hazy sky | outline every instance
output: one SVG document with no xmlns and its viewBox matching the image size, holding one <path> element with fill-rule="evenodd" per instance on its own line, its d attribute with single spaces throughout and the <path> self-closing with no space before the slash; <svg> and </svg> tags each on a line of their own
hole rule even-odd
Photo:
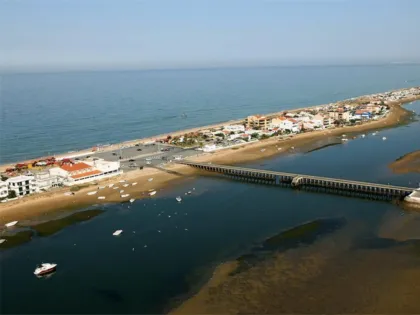
<svg viewBox="0 0 420 315">
<path fill-rule="evenodd" d="M 0 0 L 0 67 L 10 69 L 36 69 L 131 68 L 202 67 L 212 66 L 341 63 L 390 62 L 420 62 L 420 0 L 165 0 L 19 0 Z"/>
</svg>

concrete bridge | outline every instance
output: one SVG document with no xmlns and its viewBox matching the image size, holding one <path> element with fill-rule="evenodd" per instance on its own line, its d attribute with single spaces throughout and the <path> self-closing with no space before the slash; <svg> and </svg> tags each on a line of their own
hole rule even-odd
<svg viewBox="0 0 420 315">
<path fill-rule="evenodd" d="M 234 179 L 248 181 L 256 183 L 276 185 L 287 186 L 294 188 L 321 188 L 331 190 L 354 193 L 385 198 L 386 199 L 402 199 L 414 191 L 415 188 L 396 186 L 365 182 L 332 178 L 307 175 L 272 171 L 255 169 L 206 163 L 198 163 L 186 161 L 180 161 L 176 163 L 187 165 L 205 171 L 212 172 L 224 175 Z"/>
</svg>

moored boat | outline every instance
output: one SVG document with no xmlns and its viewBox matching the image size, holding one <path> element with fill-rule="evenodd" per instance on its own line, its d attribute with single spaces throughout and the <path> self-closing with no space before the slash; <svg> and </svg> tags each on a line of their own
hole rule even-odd
<svg viewBox="0 0 420 315">
<path fill-rule="evenodd" d="M 57 264 L 53 263 L 43 263 L 39 265 L 38 264 L 34 272 L 35 275 L 38 276 L 42 276 L 50 273 L 55 271 L 57 266 Z"/>
<path fill-rule="evenodd" d="M 132 203 L 136 200 L 133 198 L 132 197 L 129 201 L 131 202 L 129 203 Z"/>
<path fill-rule="evenodd" d="M 182 201 L 182 198 L 179 196 L 177 196 L 176 199 L 179 203 L 180 202 Z"/>
<path fill-rule="evenodd" d="M 128 194 L 119 195 L 122 197 L 120 198 L 125 198 L 131 196 Z"/>
<path fill-rule="evenodd" d="M 88 192 L 87 195 L 94 195 L 98 192 L 96 191 L 91 191 L 93 192 Z"/>
<path fill-rule="evenodd" d="M 118 236 L 124 231 L 122 230 L 116 230 L 113 234 L 113 236 Z"/>
<path fill-rule="evenodd" d="M 10 222 L 5 224 L 6 227 L 11 227 L 17 224 L 19 222 L 17 221 L 12 221 Z"/>
<path fill-rule="evenodd" d="M 149 196 L 152 196 L 156 194 L 156 191 L 151 191 L 150 193 L 149 191 Z"/>
</svg>

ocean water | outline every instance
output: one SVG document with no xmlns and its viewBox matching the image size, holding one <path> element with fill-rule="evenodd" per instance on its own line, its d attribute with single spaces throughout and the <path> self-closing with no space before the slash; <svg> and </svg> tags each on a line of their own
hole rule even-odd
<svg viewBox="0 0 420 315">
<path fill-rule="evenodd" d="M 389 227 L 398 226 L 401 208 L 391 203 L 326 194 L 297 191 L 286 188 L 251 184 L 212 177 L 198 177 L 157 193 L 156 198 L 137 201 L 128 208 L 128 204 L 111 204 L 101 207 L 104 212 L 89 220 L 66 227 L 53 235 L 36 237 L 20 246 L 1 251 L 1 301 L 0 312 L 9 314 L 100 314 L 111 313 L 128 314 L 161 313 L 168 309 L 175 298 L 183 295 L 207 279 L 214 266 L 221 262 L 233 259 L 248 252 L 267 238 L 291 227 L 321 218 L 335 218 L 346 224 L 348 241 L 357 243 L 367 237 L 376 236 L 384 221 Z M 298 153 L 247 164 L 251 167 L 391 183 L 416 187 L 419 179 L 418 175 L 394 175 L 387 170 L 387 165 L 405 153 L 419 149 L 418 134 L 420 122 L 414 121 L 408 125 L 380 131 L 379 135 L 356 139 L 343 144 L 308 153 Z M 41 262 L 55 262 L 59 264 L 58 271 L 50 279 L 38 280 L 32 273 L 35 265 Z M 404 220 L 419 219 L 419 212 L 405 212 Z M 420 113 L 420 101 L 407 107 Z M 123 229 L 124 233 L 116 239 L 111 233 L 117 229 Z M 184 201 L 178 204 L 174 198 L 183 194 Z M 194 188 L 192 195 L 185 197 L 183 193 Z M 383 141 L 381 136 L 386 136 L 389 140 Z"/>
<path fill-rule="evenodd" d="M 100 143 L 112 143 L 155 135 L 178 130 L 244 117 L 249 114 L 274 112 L 286 109 L 326 103 L 365 94 L 412 86 L 420 85 L 420 65 L 390 65 L 386 66 L 351 66 L 295 67 L 152 71 L 101 72 L 38 74 L 3 74 L 0 81 L 0 164 L 79 149 L 87 148 Z M 184 113 L 188 116 L 184 119 L 180 116 Z"/>
</svg>

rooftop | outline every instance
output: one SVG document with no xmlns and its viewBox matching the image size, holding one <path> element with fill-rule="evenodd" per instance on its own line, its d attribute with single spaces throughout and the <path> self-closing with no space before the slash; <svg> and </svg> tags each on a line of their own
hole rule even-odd
<svg viewBox="0 0 420 315">
<path fill-rule="evenodd" d="M 85 163 L 81 162 L 78 163 L 74 164 L 65 164 L 61 166 L 61 170 L 62 169 L 68 172 L 79 171 L 84 169 L 88 169 L 93 167 Z"/>
</svg>

